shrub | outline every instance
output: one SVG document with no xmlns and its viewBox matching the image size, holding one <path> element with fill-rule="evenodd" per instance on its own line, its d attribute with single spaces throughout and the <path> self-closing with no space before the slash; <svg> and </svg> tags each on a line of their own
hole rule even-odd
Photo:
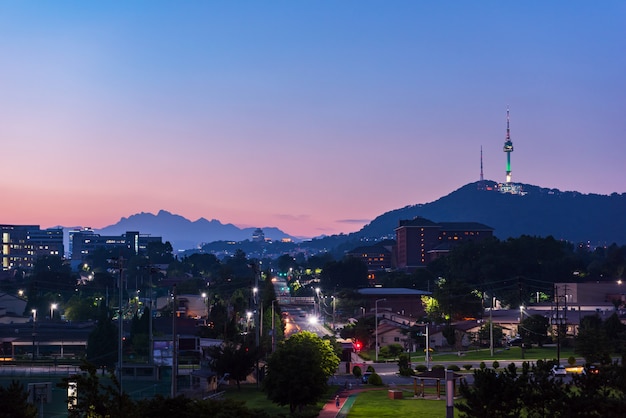
<svg viewBox="0 0 626 418">
<path fill-rule="evenodd" d="M 452 371 L 456 372 L 460 371 L 460 367 L 458 365 L 454 364 L 448 366 L 448 370 L 452 370 Z"/>
<path fill-rule="evenodd" d="M 497 370 L 498 369 L 500 365 L 498 361 L 496 359 L 492 364 L 493 369 Z"/>
<path fill-rule="evenodd" d="M 381 357 L 386 358 L 391 356 L 390 350 L 388 346 L 384 346 L 379 349 L 379 357 Z"/>
<path fill-rule="evenodd" d="M 389 348 L 389 352 L 390 356 L 395 358 L 396 357 L 400 355 L 400 354 L 404 352 L 404 350 L 403 346 L 397 343 L 395 343 L 388 346 Z"/>
<path fill-rule="evenodd" d="M 567 359 L 569 365 L 571 366 L 575 365 L 576 361 L 575 357 L 573 356 L 568 357 L 568 361 Z"/>
<path fill-rule="evenodd" d="M 375 370 L 373 366 L 372 365 L 368 365 L 367 369 L 365 370 L 368 372 L 375 372 Z"/>
<path fill-rule="evenodd" d="M 368 384 L 370 384 L 376 386 L 381 386 L 383 385 L 382 378 L 377 373 L 373 372 L 372 373 L 368 379 Z"/>
<path fill-rule="evenodd" d="M 355 377 L 360 378 L 362 375 L 362 371 L 360 367 L 361 366 L 354 366 L 352 372 Z"/>
<path fill-rule="evenodd" d="M 486 365 L 484 361 L 481 361 L 479 367 L 482 371 L 483 370 L 486 368 Z"/>
<path fill-rule="evenodd" d="M 426 366 L 422 364 L 420 364 L 415 367 L 415 369 L 416 371 L 422 373 L 420 372 L 424 372 L 428 370 Z"/>
<path fill-rule="evenodd" d="M 432 366 L 432 370 L 445 370 L 445 366 L 440 364 L 437 364 Z"/>
<path fill-rule="evenodd" d="M 471 370 L 472 366 L 472 364 L 465 364 L 464 363 L 463 368 L 468 371 Z"/>
</svg>

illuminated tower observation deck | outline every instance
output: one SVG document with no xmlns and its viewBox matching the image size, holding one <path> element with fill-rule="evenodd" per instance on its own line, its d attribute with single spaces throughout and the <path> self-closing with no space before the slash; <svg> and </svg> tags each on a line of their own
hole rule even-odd
<svg viewBox="0 0 626 418">
<path fill-rule="evenodd" d="M 506 184 L 511 183 L 511 161 L 510 156 L 514 149 L 513 144 L 510 137 L 509 114 L 509 110 L 507 106 L 507 118 L 506 139 L 504 144 L 503 151 L 507 154 L 506 177 Z"/>
</svg>

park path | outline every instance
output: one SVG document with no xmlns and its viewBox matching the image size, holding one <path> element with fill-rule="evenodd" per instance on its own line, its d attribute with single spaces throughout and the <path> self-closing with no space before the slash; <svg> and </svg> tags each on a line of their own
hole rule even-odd
<svg viewBox="0 0 626 418">
<path fill-rule="evenodd" d="M 354 389 L 343 389 L 337 392 L 337 395 L 339 395 L 340 405 L 338 408 L 336 405 L 336 401 L 334 396 L 328 400 L 320 412 L 317 418 L 339 418 L 346 417 L 355 400 L 358 393 L 365 391 L 376 390 L 382 390 L 386 388 L 377 387 L 363 388 L 359 387 Z"/>
</svg>

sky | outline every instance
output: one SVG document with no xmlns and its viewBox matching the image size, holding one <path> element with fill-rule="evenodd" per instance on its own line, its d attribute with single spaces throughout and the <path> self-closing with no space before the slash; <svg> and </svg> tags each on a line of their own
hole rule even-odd
<svg viewBox="0 0 626 418">
<path fill-rule="evenodd" d="M 626 193 L 626 2 L 621 0 L 585 1 L 275 1 L 24 1 L 0 1 L 0 223 L 103 228 L 136 213 L 165 210 L 194 221 L 201 218 L 248 227 L 277 227 L 294 236 L 305 237 L 354 232 L 385 212 L 420 203 L 430 203 L 479 178 L 482 146 L 484 178 L 504 183 L 507 157 L 502 150 L 506 133 L 506 110 L 510 109 L 512 181 L 568 191 L 602 194 Z"/>
</svg>

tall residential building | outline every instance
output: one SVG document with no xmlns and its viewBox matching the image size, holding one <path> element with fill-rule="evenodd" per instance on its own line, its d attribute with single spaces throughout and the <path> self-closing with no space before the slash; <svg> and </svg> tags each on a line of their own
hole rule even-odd
<svg viewBox="0 0 626 418">
<path fill-rule="evenodd" d="M 154 242 L 162 243 L 162 238 L 145 234 L 141 234 L 136 231 L 128 231 L 124 234 L 117 236 L 98 235 L 95 231 L 89 228 L 78 230 L 70 231 L 69 235 L 70 253 L 71 260 L 83 260 L 94 251 L 101 248 L 108 249 L 113 249 L 122 247 L 131 250 L 136 254 L 141 254 L 145 251 L 149 243 Z"/>
<path fill-rule="evenodd" d="M 417 217 L 411 220 L 399 220 L 399 226 L 395 229 L 396 235 L 396 257 L 397 268 L 407 270 L 420 267 L 425 267 L 428 263 L 442 254 L 448 252 L 456 243 L 467 241 L 479 241 L 493 236 L 493 228 L 477 222 L 434 222 L 421 217 Z"/>
<path fill-rule="evenodd" d="M 63 228 L 40 229 L 40 225 L 0 225 L 1 243 L 1 247 L 0 251 L 2 271 L 7 271 L 17 269 L 29 270 L 33 268 L 34 263 L 37 257 L 42 256 L 58 256 L 63 257 L 64 253 L 63 234 Z"/>
</svg>

